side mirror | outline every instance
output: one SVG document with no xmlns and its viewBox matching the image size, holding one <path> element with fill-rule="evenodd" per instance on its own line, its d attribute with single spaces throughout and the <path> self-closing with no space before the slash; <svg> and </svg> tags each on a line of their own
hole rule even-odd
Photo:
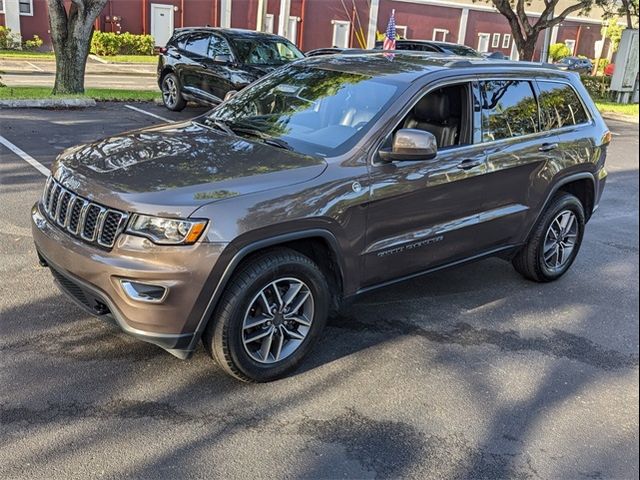
<svg viewBox="0 0 640 480">
<path fill-rule="evenodd" d="M 232 59 L 231 56 L 232 55 L 222 54 L 217 54 L 219 55 L 215 55 L 212 60 L 215 62 L 226 63 L 230 63 Z"/>
<path fill-rule="evenodd" d="M 235 90 L 229 90 L 225 95 L 223 100 L 226 101 L 230 99 L 235 96 L 238 92 Z"/>
<path fill-rule="evenodd" d="M 400 129 L 394 136 L 391 148 L 384 148 L 379 150 L 378 154 L 383 161 L 408 161 L 429 160 L 437 157 L 437 141 L 434 135 L 423 130 L 413 129 Z"/>
</svg>

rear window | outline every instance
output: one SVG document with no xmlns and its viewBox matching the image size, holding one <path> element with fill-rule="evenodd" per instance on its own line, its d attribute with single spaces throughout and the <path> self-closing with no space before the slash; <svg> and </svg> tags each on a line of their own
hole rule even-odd
<svg viewBox="0 0 640 480">
<path fill-rule="evenodd" d="M 187 39 L 184 49 L 189 52 L 194 53 L 201 56 L 206 56 L 208 51 L 210 38 L 209 34 L 194 34 Z"/>
<path fill-rule="evenodd" d="M 531 84 L 527 81 L 497 80 L 480 82 L 480 99 L 482 123 L 482 136 L 483 142 L 487 142 L 531 134 L 539 132 L 539 118 L 537 102 Z"/>
<path fill-rule="evenodd" d="M 589 119 L 582 103 L 573 88 L 569 85 L 555 82 L 538 81 L 537 83 L 540 91 L 539 100 L 541 112 L 541 126 L 542 130 L 548 130 L 586 123 Z"/>
</svg>

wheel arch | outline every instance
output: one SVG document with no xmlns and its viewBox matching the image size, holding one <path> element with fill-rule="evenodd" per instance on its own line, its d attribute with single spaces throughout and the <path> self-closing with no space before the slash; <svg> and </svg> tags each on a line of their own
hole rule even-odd
<svg viewBox="0 0 640 480">
<path fill-rule="evenodd" d="M 586 221 L 590 218 L 594 206 L 596 186 L 596 181 L 594 175 L 590 172 L 584 172 L 573 173 L 555 181 L 551 186 L 543 203 L 534 220 L 528 227 L 523 242 L 524 243 L 529 237 L 553 198 L 560 190 L 574 195 L 580 200 L 583 205 Z"/>
<path fill-rule="evenodd" d="M 342 255 L 338 240 L 333 233 L 328 230 L 319 228 L 313 228 L 274 236 L 249 243 L 236 249 L 214 289 L 209 302 L 201 317 L 188 350 L 193 350 L 200 338 L 213 314 L 218 303 L 229 281 L 242 265 L 264 252 L 278 248 L 290 248 L 307 256 L 317 263 L 319 267 L 326 276 L 331 290 L 332 310 L 337 309 L 344 295 L 345 273 L 344 259 Z"/>
</svg>

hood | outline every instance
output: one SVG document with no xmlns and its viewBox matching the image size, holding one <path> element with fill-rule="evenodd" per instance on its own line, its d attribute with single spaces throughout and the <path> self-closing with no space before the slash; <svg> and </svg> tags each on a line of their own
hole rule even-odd
<svg viewBox="0 0 640 480">
<path fill-rule="evenodd" d="M 190 121 L 148 128 L 107 138 L 94 143 L 77 146 L 62 153 L 53 165 L 54 176 L 66 187 L 80 195 L 110 207 L 132 212 L 181 217 L 189 216 L 196 208 L 213 201 L 308 181 L 321 174 L 327 166 L 323 159 L 308 156 L 219 132 Z"/>
</svg>

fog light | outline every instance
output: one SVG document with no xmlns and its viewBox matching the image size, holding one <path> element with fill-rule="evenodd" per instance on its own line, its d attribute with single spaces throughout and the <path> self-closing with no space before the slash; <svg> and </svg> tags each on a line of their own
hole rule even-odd
<svg viewBox="0 0 640 480">
<path fill-rule="evenodd" d="M 126 280 L 120 280 L 121 285 L 127 296 L 133 300 L 142 302 L 153 303 L 159 303 L 163 302 L 167 295 L 168 289 L 163 286 L 143 283 Z"/>
</svg>

